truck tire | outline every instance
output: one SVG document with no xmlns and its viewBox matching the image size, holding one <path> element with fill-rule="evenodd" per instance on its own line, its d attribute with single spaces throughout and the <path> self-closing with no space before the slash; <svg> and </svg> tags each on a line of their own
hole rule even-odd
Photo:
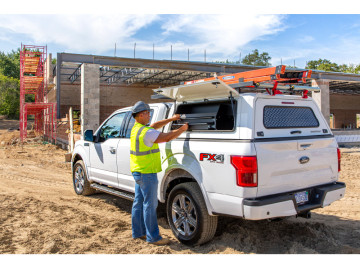
<svg viewBox="0 0 360 270">
<path fill-rule="evenodd" d="M 90 195 L 95 193 L 95 189 L 91 188 L 87 176 L 85 166 L 82 160 L 78 160 L 75 164 L 74 166 L 73 173 L 73 183 L 74 189 L 77 195 L 83 195 L 85 196 Z"/>
<path fill-rule="evenodd" d="M 168 222 L 172 230 L 172 231 L 179 241 L 186 245 L 190 246 L 203 244 L 209 241 L 214 237 L 217 227 L 218 217 L 209 215 L 200 189 L 197 183 L 191 182 L 187 182 L 175 186 L 168 196 L 167 203 L 167 214 Z"/>
</svg>

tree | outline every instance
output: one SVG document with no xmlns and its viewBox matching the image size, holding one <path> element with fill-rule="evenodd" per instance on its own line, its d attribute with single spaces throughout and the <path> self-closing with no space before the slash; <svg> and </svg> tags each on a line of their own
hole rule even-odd
<svg viewBox="0 0 360 270">
<path fill-rule="evenodd" d="M 0 114 L 5 115 L 11 118 L 18 118 L 19 114 L 20 82 L 19 83 L 20 75 L 20 49 L 17 49 L 17 51 L 12 50 L 12 52 L 5 54 L 4 52 L 0 52 Z"/>
<path fill-rule="evenodd" d="M 228 59 L 224 61 L 220 60 L 222 61 L 216 61 L 213 63 L 218 63 L 233 64 L 239 64 L 239 61 L 233 62 L 235 61 L 229 61 Z"/>
<path fill-rule="evenodd" d="M 15 79 L 20 79 L 20 49 L 17 49 L 17 51 L 12 50 L 12 52 L 5 54 L 4 52 L 0 52 L 0 73 L 8 77 L 17 78 Z"/>
<path fill-rule="evenodd" d="M 307 63 L 306 68 L 308 69 L 319 70 L 335 72 L 339 72 L 340 70 L 339 66 L 335 63 L 333 63 L 329 60 L 325 59 L 320 59 L 318 60 L 312 60 L 308 62 Z"/>
<path fill-rule="evenodd" d="M 0 115 L 6 115 L 11 118 L 18 118 L 19 116 L 19 110 L 20 104 L 19 105 L 20 90 L 19 92 L 20 88 L 19 80 L 14 78 L 8 77 L 2 74 L 0 74 Z"/>
<path fill-rule="evenodd" d="M 247 54 L 242 61 L 242 64 L 248 65 L 261 66 L 269 66 L 272 64 L 269 62 L 271 59 L 271 58 L 267 52 L 262 52 L 264 53 L 259 54 L 259 51 L 256 49 L 252 51 L 254 52 Z"/>
<path fill-rule="evenodd" d="M 360 65 L 348 64 L 350 65 L 343 64 L 339 66 L 339 71 L 341 72 L 348 73 L 352 73 L 359 74 L 360 72 Z"/>
</svg>

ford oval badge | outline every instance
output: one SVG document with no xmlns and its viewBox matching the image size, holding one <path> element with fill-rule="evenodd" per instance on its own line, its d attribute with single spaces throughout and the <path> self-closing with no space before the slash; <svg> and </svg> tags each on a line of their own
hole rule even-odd
<svg viewBox="0 0 360 270">
<path fill-rule="evenodd" d="M 306 156 L 304 156 L 299 159 L 300 164 L 304 164 L 308 162 L 309 162 L 310 158 Z"/>
</svg>

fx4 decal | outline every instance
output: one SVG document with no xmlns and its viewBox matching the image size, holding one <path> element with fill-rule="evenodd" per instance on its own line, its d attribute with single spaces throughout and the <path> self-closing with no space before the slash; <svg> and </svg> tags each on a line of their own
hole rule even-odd
<svg viewBox="0 0 360 270">
<path fill-rule="evenodd" d="M 200 153 L 200 157 L 199 160 L 202 161 L 206 160 L 211 162 L 220 163 L 224 163 L 224 155 L 222 154 L 216 154 L 204 153 Z"/>
</svg>

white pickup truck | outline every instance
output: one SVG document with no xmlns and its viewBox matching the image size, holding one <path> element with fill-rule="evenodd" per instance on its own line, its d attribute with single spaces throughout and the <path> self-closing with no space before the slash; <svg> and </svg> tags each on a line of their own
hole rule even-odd
<svg viewBox="0 0 360 270">
<path fill-rule="evenodd" d="M 160 131 L 167 132 L 184 122 L 189 122 L 189 130 L 176 139 L 167 143 L 159 144 L 163 171 L 159 173 L 158 200 L 166 205 L 168 222 L 175 236 L 183 243 L 189 245 L 201 244 L 213 239 L 217 226 L 218 215 L 227 215 L 252 220 L 271 219 L 290 216 L 310 217 L 310 210 L 327 206 L 345 195 L 345 184 L 338 181 L 340 166 L 340 152 L 336 141 L 328 125 L 318 107 L 312 99 L 294 95 L 272 95 L 260 93 L 240 93 L 227 85 L 220 81 L 215 83 L 206 82 L 163 89 L 162 94 L 175 100 L 177 102 L 151 104 L 151 122 L 162 120 L 176 113 L 183 115 L 183 119 L 163 127 Z M 129 199 L 134 197 L 134 180 L 130 171 L 130 134 L 134 121 L 129 107 L 118 110 L 105 120 L 95 132 L 88 130 L 84 133 L 84 139 L 76 142 L 72 158 L 73 180 L 75 192 L 80 195 L 89 195 L 98 190 Z"/>
</svg>

